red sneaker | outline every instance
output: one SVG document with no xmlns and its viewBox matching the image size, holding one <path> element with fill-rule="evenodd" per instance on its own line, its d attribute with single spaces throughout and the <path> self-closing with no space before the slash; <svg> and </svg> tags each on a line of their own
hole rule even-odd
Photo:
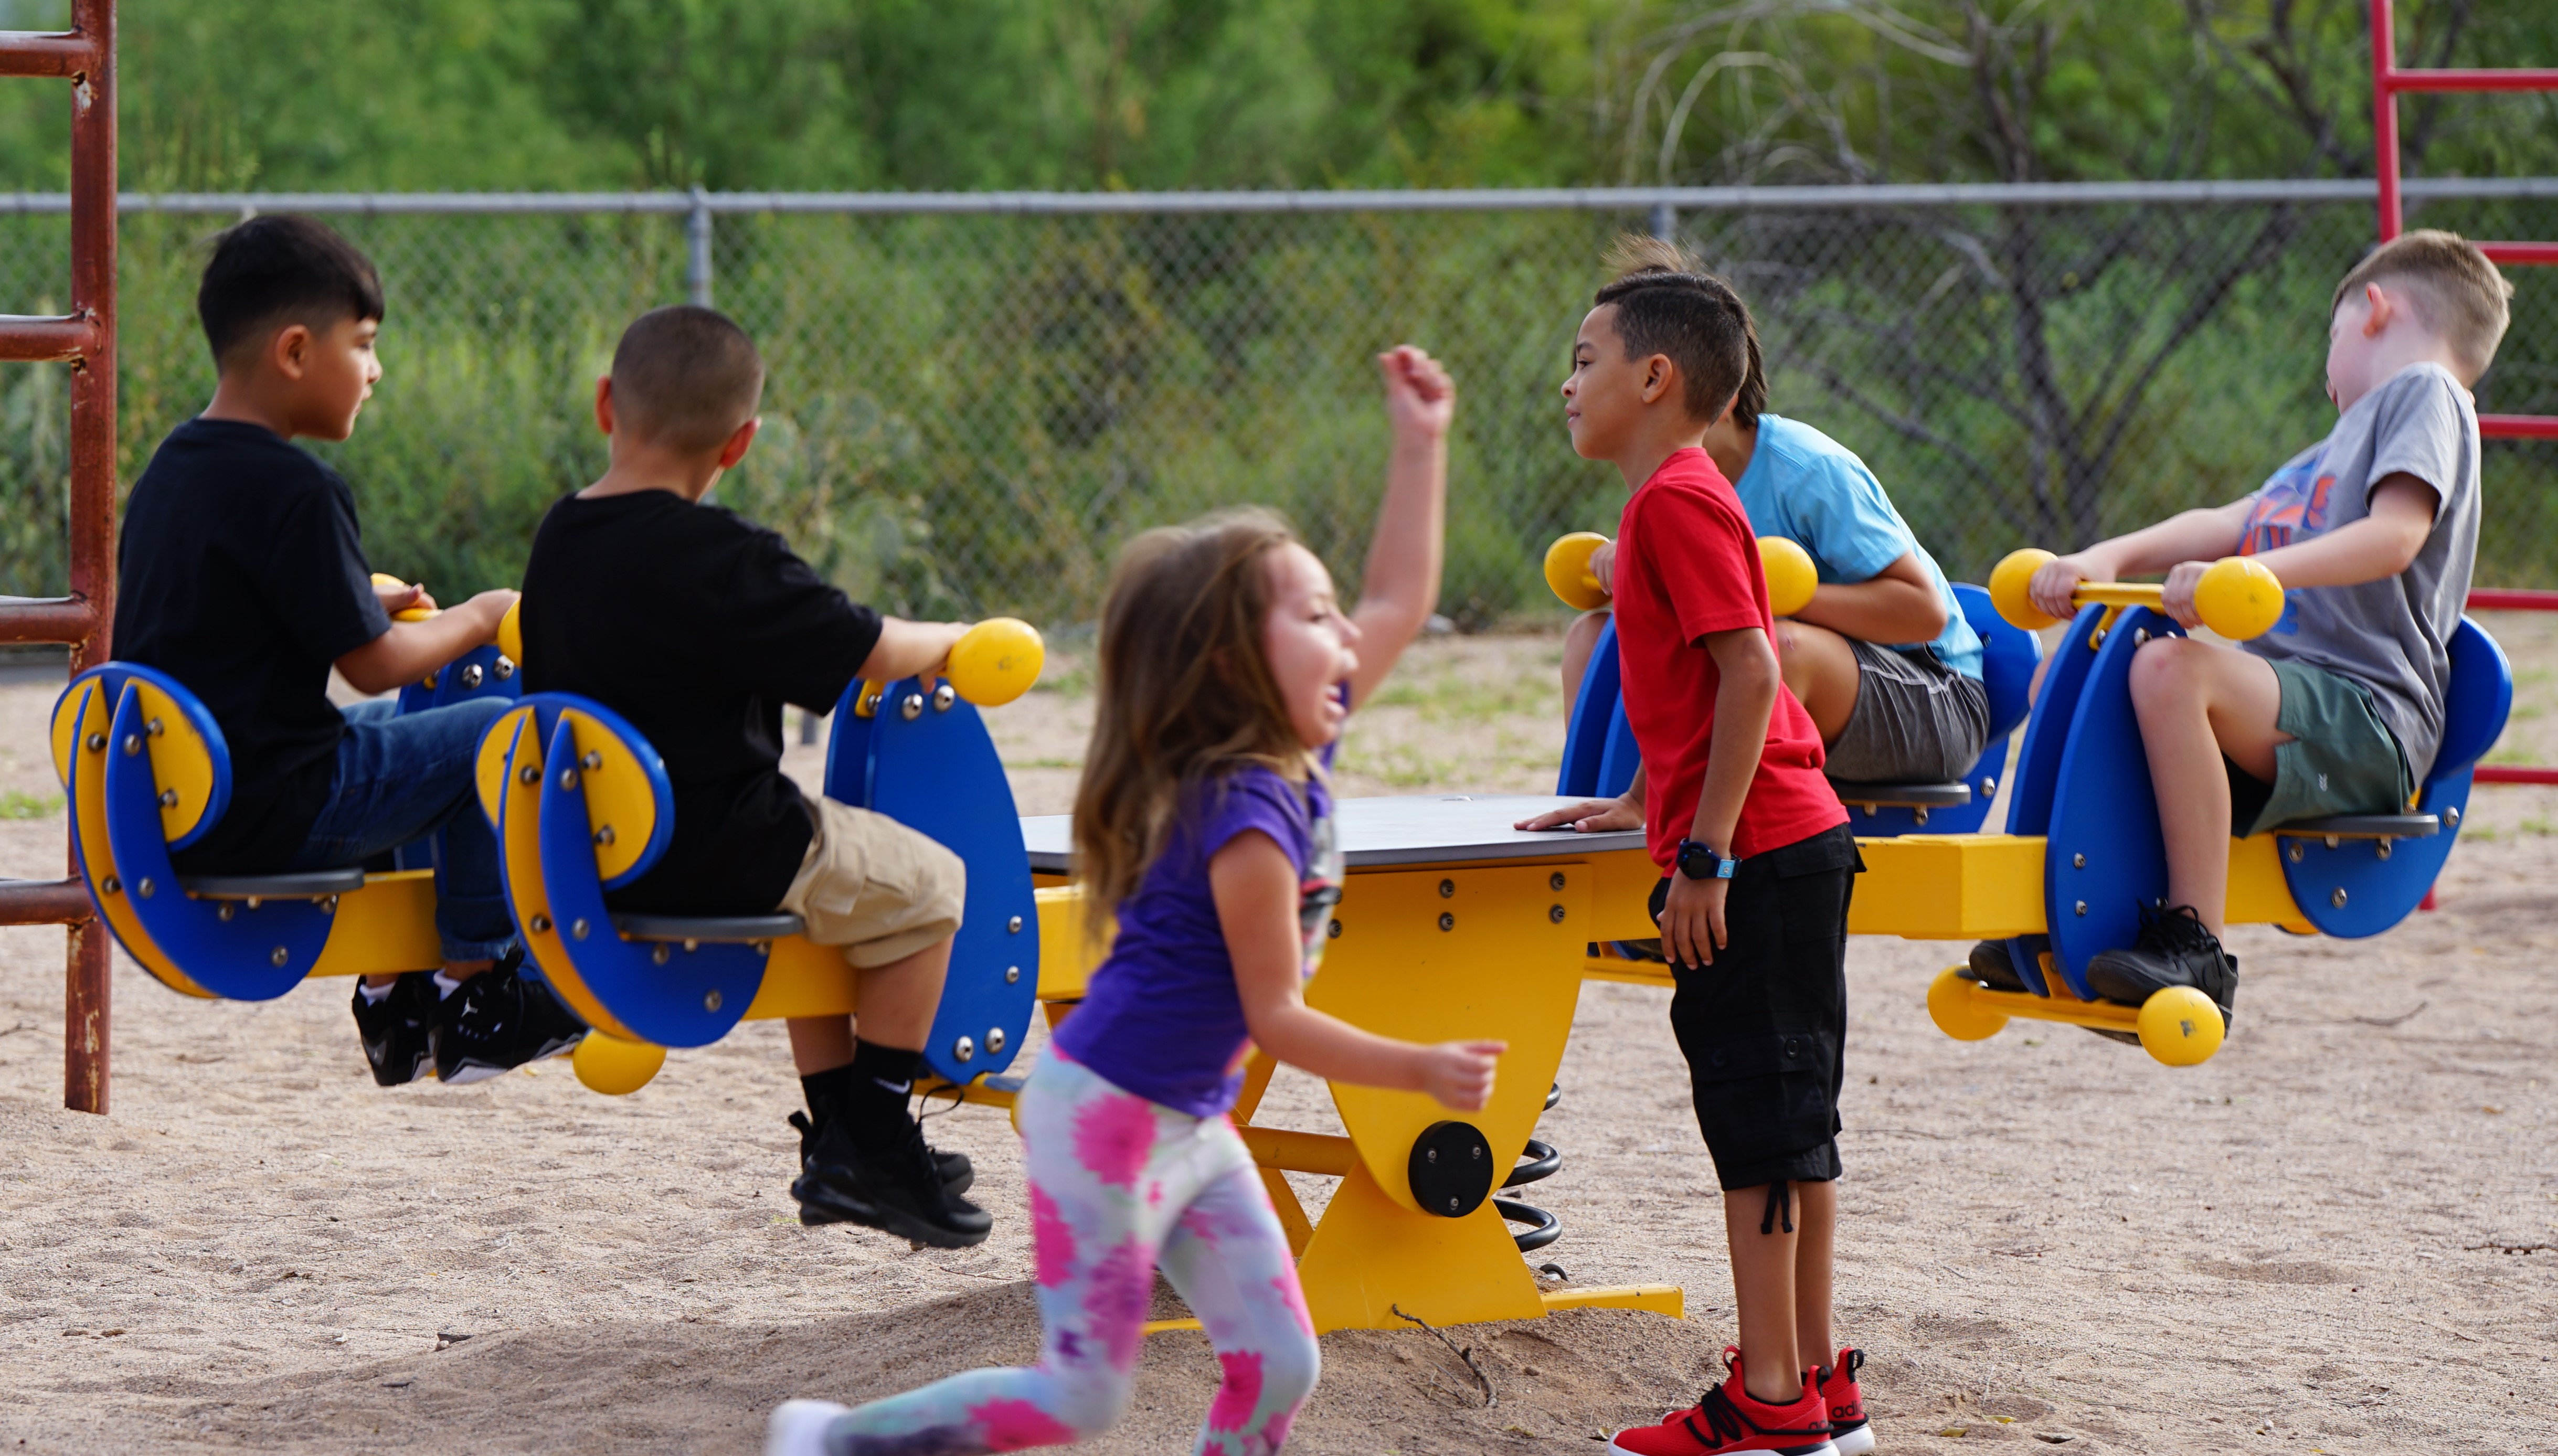
<svg viewBox="0 0 2558 1456">
<path fill-rule="evenodd" d="M 1831 1440 L 1840 1456 L 1863 1456 L 1875 1449 L 1875 1438 L 1862 1402 L 1857 1376 L 1866 1359 L 1862 1351 L 1848 1347 L 1838 1352 L 1836 1363 L 1816 1372 L 1816 1383 L 1825 1403 L 1832 1430 Z"/>
<path fill-rule="evenodd" d="M 1838 1456 L 1818 1383 L 1807 1379 L 1799 1399 L 1788 1405 L 1775 1407 L 1747 1393 L 1739 1349 L 1726 1346 L 1727 1380 L 1708 1391 L 1696 1407 L 1669 1413 L 1660 1425 L 1623 1430 L 1611 1441 L 1609 1450 L 1631 1456 L 1719 1456 L 1723 1453 L 1762 1452 L 1785 1456 Z"/>
</svg>

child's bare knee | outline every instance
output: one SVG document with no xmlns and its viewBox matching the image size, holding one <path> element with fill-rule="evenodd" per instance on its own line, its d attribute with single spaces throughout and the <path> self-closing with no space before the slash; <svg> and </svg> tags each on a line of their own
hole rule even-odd
<svg viewBox="0 0 2558 1456">
<path fill-rule="evenodd" d="M 2158 637 L 2136 649 L 2128 673 L 2128 684 L 2136 704 L 2164 700 L 2164 696 L 2192 691 L 2200 679 L 2203 657 L 2211 648 L 2183 638 Z"/>
</svg>

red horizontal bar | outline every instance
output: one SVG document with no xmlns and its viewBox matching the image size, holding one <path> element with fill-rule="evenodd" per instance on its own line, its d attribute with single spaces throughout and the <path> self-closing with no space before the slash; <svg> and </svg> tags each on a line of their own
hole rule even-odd
<svg viewBox="0 0 2558 1456">
<path fill-rule="evenodd" d="M 2558 785 L 2558 768 L 2503 766 L 2481 766 L 2475 772 L 2475 782 L 2488 784 Z"/>
<path fill-rule="evenodd" d="M 2558 611 L 2558 591 L 2529 589 L 2472 589 L 2465 605 L 2473 610 Z"/>
<path fill-rule="evenodd" d="M 0 880 L 0 925 L 79 924 L 91 920 L 94 914 L 84 883 L 74 878 L 54 881 Z"/>
<path fill-rule="evenodd" d="M 2558 416 L 2484 414 L 2478 417 L 2482 435 L 2490 438 L 2519 438 L 2558 439 Z"/>
<path fill-rule="evenodd" d="M 93 70 L 97 50 L 88 37 L 73 33 L 0 32 L 0 76 L 67 77 Z"/>
<path fill-rule="evenodd" d="M 74 645 L 87 642 L 100 626 L 94 604 L 79 598 L 51 599 L 0 599 L 0 643 L 45 643 Z"/>
<path fill-rule="evenodd" d="M 2376 78 L 2384 91 L 2481 92 L 2558 91 L 2558 69 L 2407 69 L 2382 72 Z"/>
<path fill-rule="evenodd" d="M 93 351 L 96 343 L 92 321 L 84 315 L 47 317 L 0 315 L 0 363 L 53 363 L 79 358 Z"/>
<path fill-rule="evenodd" d="M 2477 244 L 2489 260 L 2496 262 L 2523 265 L 2558 265 L 2558 242 L 2484 242 Z"/>
</svg>

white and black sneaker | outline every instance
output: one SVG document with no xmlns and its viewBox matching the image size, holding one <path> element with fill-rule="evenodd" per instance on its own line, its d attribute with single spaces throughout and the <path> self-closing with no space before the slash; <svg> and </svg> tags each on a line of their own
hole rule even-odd
<svg viewBox="0 0 2558 1456">
<path fill-rule="evenodd" d="M 374 1081 L 381 1087 L 400 1086 L 417 1080 L 434 1070 L 433 1028 L 437 998 L 432 972 L 418 971 L 399 975 L 386 995 L 377 1001 L 369 1000 L 359 980 L 354 999 L 353 1012 Z"/>
<path fill-rule="evenodd" d="M 488 969 L 470 978 L 438 1004 L 434 1028 L 434 1065 L 439 1080 L 451 1084 L 465 1084 L 494 1077 L 531 1062 L 571 1051 L 587 1034 L 588 1028 L 539 978 L 521 973 L 523 951 L 519 945 L 510 948 Z"/>
</svg>

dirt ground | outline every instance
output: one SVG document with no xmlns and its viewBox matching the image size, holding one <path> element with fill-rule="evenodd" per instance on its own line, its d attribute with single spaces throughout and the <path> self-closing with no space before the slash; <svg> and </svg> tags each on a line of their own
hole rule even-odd
<svg viewBox="0 0 2558 1456">
<path fill-rule="evenodd" d="M 61 933 L 0 930 L 0 1450 L 754 1451 L 768 1407 L 792 1393 L 856 1399 L 1036 1349 L 1019 1158 L 1000 1114 L 966 1107 L 933 1122 L 934 1140 L 972 1153 L 997 1234 L 977 1250 L 925 1253 L 869 1232 L 798 1229 L 786 1196 L 795 1096 L 780 1027 L 753 1023 L 714 1049 L 675 1053 L 654 1085 L 623 1100 L 588 1094 L 557 1062 L 466 1089 L 370 1087 L 337 980 L 259 1006 L 186 1001 L 118 964 L 113 1116 L 61 1110 Z M 1984 1441 L 2094 1452 L 2558 1452 L 2558 1069 L 2557 793 L 2485 789 L 2431 913 L 2364 944 L 2236 933 L 2245 977 L 2232 1041 L 2210 1064 L 2177 1072 L 2066 1027 L 2016 1025 L 1988 1043 L 1953 1043 L 1927 1023 L 1923 986 L 1962 946 L 1866 939 L 1854 943 L 1839 1295 L 1841 1333 L 1872 1353 L 1865 1383 L 1885 1453 L 1958 1452 Z M 1594 1451 L 1593 1437 L 1694 1399 L 1732 1326 L 1720 1218 L 1660 990 L 1590 983 L 1543 1136 L 1564 1151 L 1564 1172 L 1528 1191 L 1566 1230 L 1548 1251 L 1576 1283 L 1678 1282 L 1689 1319 L 1598 1310 L 1454 1332 L 1491 1377 L 1491 1408 L 1449 1351 L 1421 1331 L 1336 1333 L 1292 1452 Z M 1543 789 L 1559 746 L 1551 637 L 1432 641 L 1353 726 L 1342 773 L 1350 794 Z M 40 728 L 60 676 L 18 670 L 0 702 L 0 874 L 58 875 L 64 838 Z M 1044 691 L 992 716 L 1026 813 L 1066 808 L 1090 713 L 1068 654 Z M 1183 1451 L 1215 1380 L 1199 1335 L 1151 1339 L 1134 1410 L 1098 1452 Z M 2523 695 L 2503 758 L 2558 763 L 2558 622 L 2492 622 L 2515 658 Z M 1336 1129 L 1320 1085 L 1284 1074 L 1264 1120 Z"/>
</svg>

